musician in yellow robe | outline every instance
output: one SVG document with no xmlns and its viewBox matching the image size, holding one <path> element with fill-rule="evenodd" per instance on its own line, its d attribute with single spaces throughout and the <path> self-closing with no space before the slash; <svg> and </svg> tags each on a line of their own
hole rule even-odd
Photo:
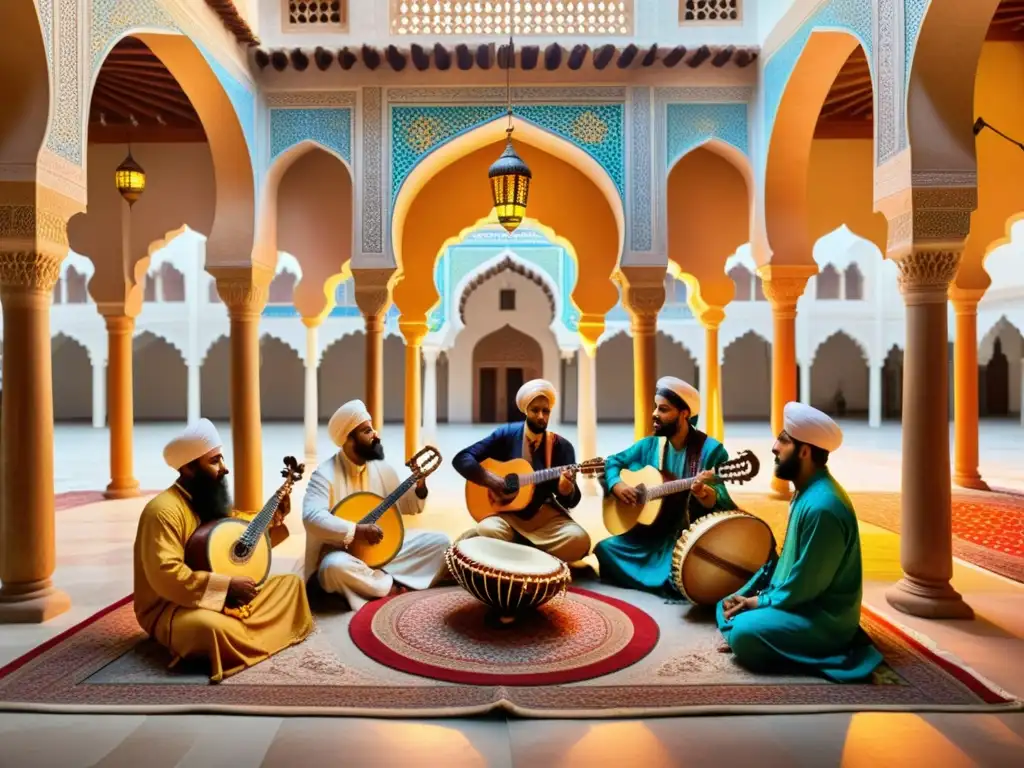
<svg viewBox="0 0 1024 768">
<path fill-rule="evenodd" d="M 333 507 L 351 494 L 367 491 L 386 497 L 401 484 L 395 469 L 385 461 L 383 445 L 372 424 L 371 417 L 362 401 L 354 399 L 338 409 L 328 422 L 328 432 L 340 450 L 311 475 L 304 499 L 302 516 L 307 535 L 305 562 L 305 579 L 315 573 L 322 590 L 343 596 L 354 611 L 369 601 L 408 589 L 426 589 L 447 575 L 443 557 L 451 542 L 446 534 L 420 529 L 406 530 L 402 548 L 385 568 L 374 569 L 344 550 L 357 538 L 372 544 L 380 541 L 383 533 L 377 525 L 358 525 L 331 514 Z M 414 491 L 401 497 L 396 505 L 402 515 L 416 515 L 423 511 L 428 493 L 425 481 L 421 480 Z"/>
<path fill-rule="evenodd" d="M 184 562 L 185 545 L 200 524 L 233 515 L 226 479 L 228 474 L 217 429 L 210 421 L 202 418 L 165 446 L 164 459 L 179 475 L 175 484 L 151 500 L 141 512 L 134 547 L 134 610 L 141 628 L 172 653 L 172 667 L 183 659 L 204 658 L 210 662 L 210 682 L 218 682 L 308 637 L 314 625 L 302 581 L 295 575 L 272 576 L 258 589 L 252 580 L 190 569 Z M 271 530 L 272 540 L 283 540 L 283 517 L 291 510 L 288 496 L 283 499 Z"/>
</svg>

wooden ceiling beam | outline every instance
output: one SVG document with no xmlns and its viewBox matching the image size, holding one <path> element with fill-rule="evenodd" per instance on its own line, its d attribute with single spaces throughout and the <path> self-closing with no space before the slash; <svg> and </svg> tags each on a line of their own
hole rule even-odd
<svg viewBox="0 0 1024 768">
<path fill-rule="evenodd" d="M 535 69 L 540 59 L 540 50 L 539 46 L 533 45 L 523 46 L 520 52 L 520 65 L 523 70 L 529 71 Z"/>
<path fill-rule="evenodd" d="M 177 116 L 189 121 L 198 120 L 198 116 L 190 104 L 184 109 L 176 105 L 163 101 L 143 92 L 140 88 L 128 88 L 107 82 L 104 87 L 108 91 L 134 101 L 140 105 L 139 109 L 147 108 L 158 111 L 152 115 L 160 114 L 162 117 L 164 112 Z"/>
<path fill-rule="evenodd" d="M 137 79 L 124 75 L 112 75 L 104 77 L 104 82 L 113 82 L 128 88 L 142 88 L 146 91 L 155 92 L 161 96 L 189 109 L 194 109 L 193 105 L 181 88 L 176 83 L 172 85 L 152 82 L 141 82 Z"/>
<path fill-rule="evenodd" d="M 628 68 L 633 62 L 639 51 L 636 45 L 631 44 L 622 49 L 619 55 L 616 66 L 620 69 Z"/>
<path fill-rule="evenodd" d="M 607 44 L 602 46 L 594 51 L 593 62 L 595 69 L 600 70 L 604 70 L 611 62 L 614 57 L 617 48 L 612 44 Z"/>
<path fill-rule="evenodd" d="M 590 50 L 588 45 L 584 44 L 579 44 L 574 46 L 569 56 L 567 64 L 568 68 L 573 71 L 578 71 L 583 65 Z"/>
<path fill-rule="evenodd" d="M 450 69 L 452 62 L 452 58 L 447 48 L 439 43 L 434 45 L 433 53 L 435 66 L 442 71 L 446 71 Z"/>
<path fill-rule="evenodd" d="M 415 68 L 419 71 L 425 71 L 430 69 L 431 63 L 430 55 L 420 44 L 413 44 L 410 48 L 410 58 Z"/>
<path fill-rule="evenodd" d="M 335 59 L 335 54 L 319 45 L 314 52 L 314 60 L 318 69 L 321 71 L 327 71 L 332 65 Z"/>
</svg>

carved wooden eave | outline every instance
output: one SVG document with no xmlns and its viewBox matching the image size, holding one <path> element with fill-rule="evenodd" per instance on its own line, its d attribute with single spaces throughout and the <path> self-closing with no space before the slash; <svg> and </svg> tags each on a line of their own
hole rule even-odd
<svg viewBox="0 0 1024 768">
<path fill-rule="evenodd" d="M 395 72 L 457 71 L 507 69 L 507 46 L 490 43 L 478 45 L 458 44 L 450 47 L 437 42 L 432 48 L 414 44 L 407 48 L 390 45 L 384 48 L 367 45 L 337 49 L 320 47 L 314 49 L 292 48 L 256 49 L 252 55 L 255 64 L 261 71 L 269 68 L 280 73 L 290 69 L 303 72 L 313 67 L 324 72 L 337 67 L 345 71 L 375 71 L 386 69 Z M 694 69 L 705 66 L 721 69 L 727 67 L 745 69 L 758 60 L 759 48 L 755 46 L 737 46 L 661 47 L 656 44 L 642 48 L 634 44 L 621 47 L 610 44 L 593 47 L 581 43 L 567 48 L 556 42 L 542 49 L 535 45 L 517 45 L 515 68 L 526 71 L 602 71 L 608 69 L 629 70 L 686 67 Z"/>
<path fill-rule="evenodd" d="M 239 44 L 247 46 L 256 46 L 260 44 L 260 40 L 256 37 L 252 30 L 237 9 L 233 0 L 206 0 L 206 4 L 214 11 L 221 20 L 226 29 L 234 35 Z"/>
</svg>

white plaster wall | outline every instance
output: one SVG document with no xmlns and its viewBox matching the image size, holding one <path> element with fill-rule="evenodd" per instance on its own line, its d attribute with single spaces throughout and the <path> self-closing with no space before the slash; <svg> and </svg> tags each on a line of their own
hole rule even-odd
<svg viewBox="0 0 1024 768">
<path fill-rule="evenodd" d="M 985 336 L 981 341 L 978 357 L 979 367 L 986 367 L 992 359 L 996 339 L 1000 340 L 1003 354 L 1007 357 L 1009 378 L 1009 407 L 1010 413 L 1021 413 L 1022 358 L 1024 354 L 1024 338 L 1019 330 L 1006 319 L 1001 319 Z"/>
<path fill-rule="evenodd" d="M 560 356 L 554 333 L 550 326 L 554 319 L 550 302 L 542 289 L 531 280 L 511 271 L 504 271 L 488 279 L 474 290 L 467 300 L 465 307 L 464 327 L 455 338 L 454 345 L 448 352 L 448 420 L 452 423 L 471 423 L 473 416 L 474 379 L 472 365 L 473 351 L 479 340 L 507 324 L 537 340 L 542 349 L 544 378 L 556 384 L 560 379 Z M 499 311 L 499 297 L 501 289 L 514 289 L 516 293 L 516 309 L 512 311 Z"/>
</svg>

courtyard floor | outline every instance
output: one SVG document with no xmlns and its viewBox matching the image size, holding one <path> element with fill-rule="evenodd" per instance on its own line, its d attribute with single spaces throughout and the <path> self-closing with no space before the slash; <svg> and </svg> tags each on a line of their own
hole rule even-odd
<svg viewBox="0 0 1024 768">
<path fill-rule="evenodd" d="M 625 721 L 546 721 L 494 718 L 428 721 L 188 716 L 79 716 L 0 713 L 0 766 L 140 766 L 280 766 L 334 764 L 361 766 L 435 765 L 446 766 L 620 766 L 806 766 L 1007 766 L 1024 762 L 1024 714 L 889 714 L 883 713 L 677 718 Z M 928 622 L 894 613 L 884 599 L 884 589 L 898 577 L 898 536 L 864 524 L 876 551 L 865 551 L 865 601 L 889 617 L 928 636 L 983 675 L 1018 696 L 1024 696 L 1024 586 L 958 561 L 954 565 L 954 583 L 979 616 L 975 622 Z M 45 626 L 0 627 L 0 666 L 131 592 L 131 547 L 142 499 L 87 504 L 57 512 L 57 584 L 72 596 L 73 609 Z M 851 491 L 898 491 L 901 473 L 899 424 L 888 424 L 874 431 L 861 423 L 843 423 L 847 441 L 829 462 L 836 477 Z M 56 492 L 101 490 L 108 480 L 108 431 L 83 425 L 60 425 L 56 434 Z M 432 478 L 428 510 L 412 524 L 457 534 L 469 524 L 461 504 L 462 484 L 448 463 L 457 450 L 486 433 L 486 426 L 441 426 L 435 444 L 447 462 Z M 1024 430 L 1019 422 L 984 422 L 981 433 L 981 473 L 992 486 L 1024 493 L 1024 468 L 1019 459 Z M 160 458 L 163 445 L 180 424 L 140 424 L 135 431 L 135 471 L 143 489 L 161 489 L 174 479 Z M 267 495 L 280 484 L 281 457 L 303 454 L 302 424 L 270 424 L 264 426 L 264 491 Z M 726 442 L 731 454 L 750 448 L 762 459 L 762 474 L 742 491 L 765 491 L 769 485 L 772 436 L 767 424 L 727 424 Z M 632 442 L 630 425 L 603 424 L 598 433 L 598 454 L 614 453 Z M 596 537 L 600 537 L 599 499 L 588 495 L 575 515 Z M 301 550 L 301 522 L 297 513 L 288 521 L 295 536 L 282 546 L 281 559 L 296 558 Z M 385 425 L 382 438 L 393 460 L 402 453 L 402 425 Z M 322 459 L 335 451 L 321 426 L 319 450 Z M 555 429 L 575 442 L 573 424 Z M 230 442 L 227 425 L 220 425 L 223 437 Z M 304 489 L 295 491 L 296 510 Z"/>
</svg>

